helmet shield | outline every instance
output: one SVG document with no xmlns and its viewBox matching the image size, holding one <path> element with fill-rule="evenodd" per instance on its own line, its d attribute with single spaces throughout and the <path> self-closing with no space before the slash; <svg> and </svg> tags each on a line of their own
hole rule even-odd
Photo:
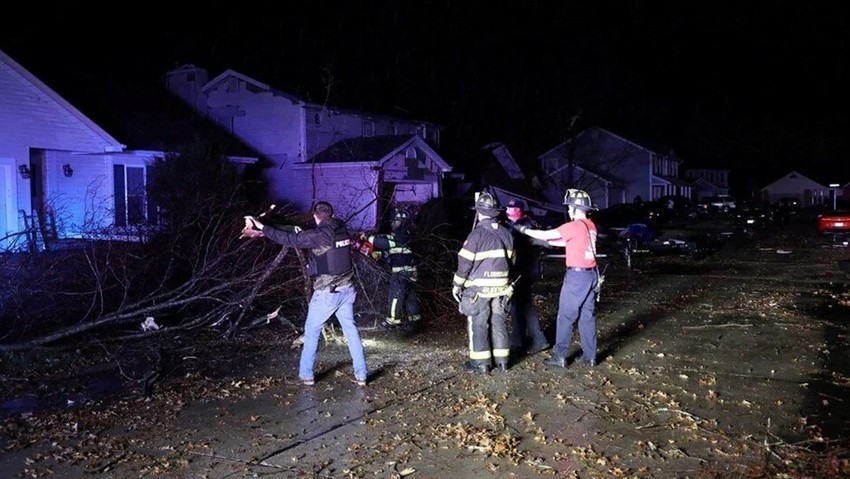
<svg viewBox="0 0 850 479">
<path fill-rule="evenodd" d="M 498 200 L 491 194 L 486 192 L 478 194 L 474 208 L 476 212 L 488 217 L 494 217 L 498 216 L 501 210 Z"/>
<path fill-rule="evenodd" d="M 585 211 L 598 209 L 592 205 L 591 198 L 585 191 L 577 189 L 568 189 L 565 193 L 563 205 L 572 206 Z"/>
</svg>

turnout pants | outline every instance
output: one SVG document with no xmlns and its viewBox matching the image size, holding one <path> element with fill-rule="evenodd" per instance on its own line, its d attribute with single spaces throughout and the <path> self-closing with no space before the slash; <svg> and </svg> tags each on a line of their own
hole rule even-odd
<svg viewBox="0 0 850 479">
<path fill-rule="evenodd" d="M 421 319 L 420 304 L 415 284 L 409 276 L 405 274 L 392 274 L 389 279 L 388 306 L 388 313 L 386 321 L 390 324 L 400 324 L 402 319 L 406 317 L 408 321 L 417 321 Z"/>
<path fill-rule="evenodd" d="M 469 356 L 471 360 L 484 361 L 489 363 L 492 358 L 499 362 L 506 362 L 509 356 L 510 342 L 507 325 L 507 316 L 506 311 L 510 300 L 509 296 L 486 298 L 464 295 L 461 302 L 462 313 L 467 315 L 468 321 L 469 349 Z"/>
</svg>

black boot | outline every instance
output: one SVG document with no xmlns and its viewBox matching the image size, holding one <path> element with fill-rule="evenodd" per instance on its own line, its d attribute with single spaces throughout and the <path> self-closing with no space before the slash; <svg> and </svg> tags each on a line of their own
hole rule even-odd
<svg viewBox="0 0 850 479">
<path fill-rule="evenodd" d="M 507 371 L 509 366 L 508 365 L 508 360 L 506 359 L 499 359 L 495 361 L 495 369 L 502 371 Z"/>
<path fill-rule="evenodd" d="M 567 367 L 567 358 L 563 357 L 557 356 L 553 354 L 553 355 L 543 361 L 544 364 L 548 366 L 559 367 L 563 368 Z"/>
<path fill-rule="evenodd" d="M 481 360 L 469 360 L 464 363 L 463 370 L 476 373 L 488 373 L 490 370 L 490 365 L 489 361 Z"/>
</svg>

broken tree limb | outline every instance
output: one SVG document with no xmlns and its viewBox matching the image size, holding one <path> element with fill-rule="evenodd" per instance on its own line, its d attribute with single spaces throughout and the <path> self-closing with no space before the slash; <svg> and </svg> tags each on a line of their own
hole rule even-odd
<svg viewBox="0 0 850 479">
<path fill-rule="evenodd" d="M 270 264 L 266 268 L 261 277 L 255 283 L 246 299 L 241 305 L 241 310 L 238 316 L 227 331 L 226 336 L 230 339 L 237 334 L 241 328 L 241 324 L 245 317 L 258 293 L 268 279 L 274 271 L 281 263 L 286 256 L 288 251 L 288 247 L 282 247 Z"/>
</svg>

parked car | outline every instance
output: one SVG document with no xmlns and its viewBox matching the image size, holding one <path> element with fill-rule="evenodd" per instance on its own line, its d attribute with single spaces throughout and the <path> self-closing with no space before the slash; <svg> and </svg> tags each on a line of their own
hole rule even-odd
<svg viewBox="0 0 850 479">
<path fill-rule="evenodd" d="M 631 224 L 643 224 L 651 227 L 655 226 L 659 216 L 656 204 L 638 203 L 624 203 L 617 204 L 601 210 L 591 212 L 589 216 L 594 222 L 601 233 L 608 234 L 621 232 L 627 229 Z"/>
<path fill-rule="evenodd" d="M 821 213 L 818 217 L 817 229 L 819 234 L 840 233 L 846 233 L 850 232 L 850 210 L 834 210 L 836 211 L 825 212 Z"/>
<path fill-rule="evenodd" d="M 764 229 L 770 226 L 774 223 L 776 210 L 770 203 L 758 201 L 751 201 L 741 205 L 735 212 L 735 226 L 746 235 L 751 236 L 756 232 Z"/>
<path fill-rule="evenodd" d="M 718 212 L 727 213 L 736 208 L 736 201 L 731 195 L 718 195 L 705 198 L 699 202 L 700 207 L 707 212 Z"/>
<path fill-rule="evenodd" d="M 664 222 L 688 220 L 696 218 L 700 212 L 695 204 L 689 198 L 679 195 L 669 195 L 658 198 L 654 203 L 654 207 L 658 214 L 660 221 Z"/>
</svg>

